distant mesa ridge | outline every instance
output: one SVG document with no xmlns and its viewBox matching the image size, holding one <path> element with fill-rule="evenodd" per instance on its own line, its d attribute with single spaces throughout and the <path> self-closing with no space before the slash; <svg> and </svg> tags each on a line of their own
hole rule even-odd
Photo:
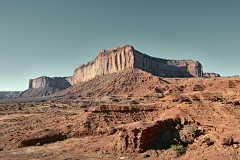
<svg viewBox="0 0 240 160">
<path fill-rule="evenodd" d="M 29 89 L 32 88 L 49 87 L 64 89 L 65 89 L 71 86 L 71 85 L 68 80 L 69 80 L 69 77 L 51 77 L 53 78 L 49 77 L 44 76 L 40 77 L 39 77 L 35 79 L 30 79 L 29 82 Z M 70 78 L 71 80 L 71 77 Z"/>
<path fill-rule="evenodd" d="M 135 68 L 145 71 L 157 76 L 164 77 L 174 78 L 175 77 L 181 78 L 192 77 L 203 77 L 207 78 L 214 77 L 220 77 L 220 75 L 215 73 L 203 73 L 203 69 L 202 64 L 197 61 L 189 60 L 172 60 L 152 57 L 148 55 L 142 53 L 134 49 L 134 47 L 129 45 L 119 46 L 116 48 L 111 49 L 103 50 L 99 52 L 97 57 L 92 61 L 88 62 L 87 64 L 83 64 L 76 68 L 72 76 L 68 77 L 48 77 L 44 76 L 34 79 L 29 79 L 29 91 L 36 92 L 31 96 L 40 96 L 52 94 L 67 88 L 75 84 L 91 80 L 97 76 L 100 76 L 113 73 L 119 73 L 123 71 L 128 68 L 134 69 Z M 27 95 L 26 90 L 22 95 Z M 40 92 L 41 90 L 41 94 L 37 94 Z"/>
<path fill-rule="evenodd" d="M 80 82 L 84 82 L 92 79 L 97 76 L 113 73 L 121 72 L 127 68 L 137 68 L 150 73 L 157 76 L 164 77 L 178 77 L 182 78 L 189 77 L 209 77 L 220 76 L 219 74 L 209 73 L 203 73 L 203 69 L 201 64 L 197 61 L 187 60 L 172 60 L 159 58 L 155 58 L 148 55 L 142 53 L 134 49 L 134 47 L 129 45 L 124 45 L 126 46 L 122 46 L 112 49 L 104 50 L 100 51 L 96 59 L 86 64 L 81 65 L 75 70 L 73 75 L 71 85 L 76 84 Z"/>
<path fill-rule="evenodd" d="M 150 73 L 157 76 L 164 77 L 168 77 L 172 78 L 175 77 L 181 78 L 192 77 L 207 77 L 205 78 L 214 77 L 220 77 L 220 75 L 215 73 L 203 73 L 203 69 L 202 64 L 197 61 L 189 60 L 172 60 L 152 57 L 148 55 L 142 53 L 134 49 L 134 47 L 129 45 L 121 46 L 116 48 L 105 50 L 100 51 L 97 56 L 94 60 L 82 65 L 75 69 L 73 76 L 67 77 L 52 77 L 52 78 L 44 76 L 34 79 L 29 80 L 29 88 L 49 87 L 62 88 L 66 88 L 78 83 L 87 81 L 93 79 L 94 77 L 113 73 L 117 73 L 121 72 L 127 68 L 137 68 Z"/>
<path fill-rule="evenodd" d="M 214 73 L 203 73 L 203 77 L 208 78 L 216 77 L 220 77 L 220 74 Z"/>
<path fill-rule="evenodd" d="M 17 96 L 14 98 L 21 98 L 38 97 L 51 95 L 55 93 L 65 89 L 71 86 L 71 85 L 68 80 L 72 78 L 70 77 L 52 77 L 42 76 L 35 79 L 30 79 L 29 82 L 29 89 L 28 89 L 21 93 Z"/>
</svg>

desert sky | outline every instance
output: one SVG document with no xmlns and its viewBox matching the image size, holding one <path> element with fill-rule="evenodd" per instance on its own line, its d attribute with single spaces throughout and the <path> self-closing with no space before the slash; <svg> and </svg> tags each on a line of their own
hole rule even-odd
<svg viewBox="0 0 240 160">
<path fill-rule="evenodd" d="M 28 89 L 28 80 L 43 76 L 57 77 L 72 76 L 75 69 L 81 64 L 85 64 L 95 58 L 100 50 L 113 48 L 124 45 L 132 45 L 136 49 L 143 53 L 159 58 L 174 59 L 191 59 L 202 63 L 204 72 L 215 72 L 221 74 L 221 76 L 230 76 L 239 75 L 240 45 L 240 0 L 203 0 L 199 1 L 195 0 L 153 0 L 149 1 L 145 0 L 0 0 L 0 91 L 12 90 L 13 91 L 22 91 Z"/>
</svg>

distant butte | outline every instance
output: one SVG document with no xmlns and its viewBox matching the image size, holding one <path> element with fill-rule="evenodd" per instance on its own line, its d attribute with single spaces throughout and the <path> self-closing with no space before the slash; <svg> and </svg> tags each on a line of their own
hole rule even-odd
<svg viewBox="0 0 240 160">
<path fill-rule="evenodd" d="M 34 79 L 29 80 L 29 89 L 22 93 L 19 97 L 34 97 L 50 95 L 65 89 L 73 85 L 91 80 L 95 77 L 115 73 L 120 73 L 129 68 L 132 69 L 139 69 L 150 73 L 153 75 L 161 77 L 174 78 L 202 77 L 207 78 L 216 77 L 220 77 L 220 75 L 215 73 L 203 73 L 203 68 L 201 63 L 197 61 L 189 60 L 174 60 L 158 58 L 152 57 L 146 54 L 144 54 L 134 49 L 134 47 L 129 45 L 125 45 L 123 46 L 119 46 L 116 48 L 105 50 L 100 51 L 97 56 L 94 60 L 82 65 L 75 69 L 73 76 L 67 77 L 55 77 L 51 78 L 45 76 Z"/>
</svg>

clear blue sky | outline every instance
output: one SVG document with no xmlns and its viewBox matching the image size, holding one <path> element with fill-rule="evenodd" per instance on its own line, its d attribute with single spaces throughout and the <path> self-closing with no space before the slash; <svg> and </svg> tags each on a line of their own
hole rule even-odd
<svg viewBox="0 0 240 160">
<path fill-rule="evenodd" d="M 215 72 L 225 76 L 238 75 L 240 66 L 240 0 L 129 0 L 0 0 L 0 90 L 17 90 L 21 91 L 28 88 L 28 80 L 36 78 L 40 76 L 71 76 L 78 66 L 94 59 L 100 50 L 113 48 L 128 44 L 133 46 L 139 51 L 155 57 L 173 59 L 191 59 L 202 63 L 204 72 Z"/>
</svg>

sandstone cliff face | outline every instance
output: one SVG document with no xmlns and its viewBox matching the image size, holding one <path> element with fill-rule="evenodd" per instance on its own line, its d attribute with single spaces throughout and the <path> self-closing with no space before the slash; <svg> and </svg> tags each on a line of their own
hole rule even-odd
<svg viewBox="0 0 240 160">
<path fill-rule="evenodd" d="M 214 73 L 203 73 L 203 77 L 206 78 L 216 77 L 220 77 L 220 74 Z"/>
<path fill-rule="evenodd" d="M 170 60 L 151 57 L 145 54 L 143 54 L 136 50 L 130 45 L 127 45 L 119 47 L 113 49 L 105 50 L 100 51 L 96 59 L 83 65 L 80 65 L 74 72 L 71 82 L 72 85 L 81 82 L 87 81 L 93 79 L 94 77 L 111 73 L 117 73 L 122 71 L 128 68 L 138 68 L 151 73 L 158 76 L 167 77 L 202 77 L 203 75 L 202 70 L 202 66 L 199 62 L 190 60 Z"/>
<path fill-rule="evenodd" d="M 29 82 L 29 89 L 34 88 L 48 87 L 52 87 L 56 88 L 63 89 L 70 87 L 71 85 L 68 80 L 67 81 L 65 77 L 61 78 L 63 77 L 55 77 L 51 78 L 49 77 L 44 76 L 34 79 L 30 79 Z M 67 78 L 69 78 L 68 76 Z"/>
<path fill-rule="evenodd" d="M 143 54 L 135 50 L 134 53 L 134 62 L 135 60 L 134 67 L 137 68 L 138 68 L 151 73 L 158 76 L 165 77 L 202 77 L 202 66 L 200 62 L 189 60 L 172 60 L 157 58 L 151 57 L 145 54 Z"/>
<path fill-rule="evenodd" d="M 100 51 L 98 55 L 94 61 L 89 62 L 85 65 L 86 64 L 81 65 L 74 71 L 73 78 L 73 84 L 75 84 L 79 82 L 82 82 L 87 81 L 92 79 L 96 76 L 104 75 L 106 74 L 120 72 L 126 69 L 127 68 L 133 68 L 134 62 L 134 58 L 133 54 L 134 50 L 131 46 L 122 46 L 124 47 L 113 48 L 115 49 L 104 50 Z"/>
</svg>

